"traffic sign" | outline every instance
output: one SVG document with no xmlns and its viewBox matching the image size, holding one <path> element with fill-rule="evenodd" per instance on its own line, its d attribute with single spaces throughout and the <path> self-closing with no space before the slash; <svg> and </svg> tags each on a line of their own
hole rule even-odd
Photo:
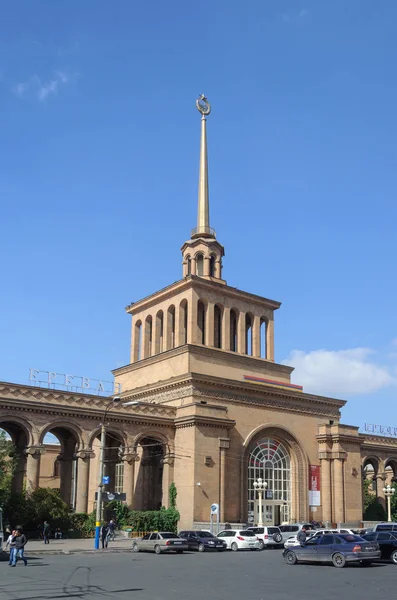
<svg viewBox="0 0 397 600">
<path fill-rule="evenodd" d="M 110 482 L 110 476 L 103 476 L 102 479 L 102 484 L 104 485 L 108 485 Z"/>
</svg>

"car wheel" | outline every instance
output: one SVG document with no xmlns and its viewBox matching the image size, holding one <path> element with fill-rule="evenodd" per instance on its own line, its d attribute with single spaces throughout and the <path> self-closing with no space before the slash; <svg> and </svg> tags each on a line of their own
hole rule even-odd
<svg viewBox="0 0 397 600">
<path fill-rule="evenodd" d="M 372 562 L 371 560 L 363 560 L 361 561 L 360 562 L 360 566 L 365 567 L 371 566 Z"/>
<path fill-rule="evenodd" d="M 263 541 L 264 540 L 260 540 L 259 544 L 259 548 L 260 550 L 264 550 L 265 546 L 265 545 Z"/>
<path fill-rule="evenodd" d="M 132 551 L 135 552 L 139 552 L 139 548 L 138 544 L 134 543 L 132 546 Z"/>
<path fill-rule="evenodd" d="M 297 558 L 295 553 L 291 551 L 288 551 L 285 556 L 285 562 L 290 565 L 293 565 L 297 563 Z"/>
<path fill-rule="evenodd" d="M 280 533 L 275 533 L 273 536 L 273 540 L 278 544 L 280 544 L 282 541 L 282 537 Z"/>
<path fill-rule="evenodd" d="M 161 549 L 159 545 L 156 545 L 154 548 L 154 552 L 157 554 L 161 554 Z"/>
<path fill-rule="evenodd" d="M 203 552 L 205 551 L 205 547 L 203 543 L 200 543 L 198 546 L 198 550 L 199 552 Z"/>
<path fill-rule="evenodd" d="M 231 550 L 235 552 L 238 551 L 238 546 L 236 542 L 233 542 L 231 545 Z"/>
<path fill-rule="evenodd" d="M 391 559 L 393 563 L 397 565 L 397 550 L 394 550 L 391 554 L 390 559 Z"/>
<path fill-rule="evenodd" d="M 332 556 L 332 561 L 334 566 L 338 568 L 342 568 L 345 567 L 346 563 L 346 559 L 344 555 L 338 552 Z"/>
</svg>

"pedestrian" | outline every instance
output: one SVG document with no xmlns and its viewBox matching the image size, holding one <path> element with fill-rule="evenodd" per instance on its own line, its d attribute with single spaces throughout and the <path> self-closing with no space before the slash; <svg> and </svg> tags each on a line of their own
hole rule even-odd
<svg viewBox="0 0 397 600">
<path fill-rule="evenodd" d="M 111 519 L 108 526 L 109 531 L 108 535 L 109 541 L 114 541 L 115 539 L 115 529 L 116 525 L 114 520 L 112 519 Z"/>
<path fill-rule="evenodd" d="M 14 552 L 15 552 L 15 541 L 16 531 L 14 530 L 12 531 L 11 531 L 7 539 L 4 549 L 5 552 L 9 546 L 9 565 L 12 565 Z"/>
<path fill-rule="evenodd" d="M 58 528 L 60 527 L 56 528 L 54 536 L 55 539 L 62 539 L 62 533 L 60 528 Z"/>
<path fill-rule="evenodd" d="M 108 547 L 109 528 L 107 522 L 104 522 L 101 528 L 101 535 L 102 549 L 104 549 Z"/>
<path fill-rule="evenodd" d="M 25 567 L 27 566 L 27 561 L 24 555 L 24 549 L 27 542 L 27 539 L 25 535 L 21 530 L 17 530 L 16 535 L 14 539 L 15 543 L 15 549 L 13 553 L 13 558 L 11 566 L 15 568 L 18 556 L 23 560 Z"/>
<path fill-rule="evenodd" d="M 43 525 L 40 523 L 37 528 L 38 536 L 39 534 L 39 539 L 42 540 L 43 538 Z"/>
<path fill-rule="evenodd" d="M 48 521 L 44 521 L 43 530 L 43 534 L 44 542 L 45 544 L 49 544 L 49 538 L 51 529 L 49 524 Z"/>
<path fill-rule="evenodd" d="M 297 535 L 297 540 L 301 546 L 304 546 L 307 538 L 306 529 L 304 526 L 302 528 Z"/>
</svg>

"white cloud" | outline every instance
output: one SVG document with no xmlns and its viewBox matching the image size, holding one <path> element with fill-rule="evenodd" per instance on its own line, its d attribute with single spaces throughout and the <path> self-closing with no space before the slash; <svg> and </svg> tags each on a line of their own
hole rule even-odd
<svg viewBox="0 0 397 600">
<path fill-rule="evenodd" d="M 344 397 L 359 394 L 369 394 L 397 383 L 396 377 L 392 375 L 387 367 L 376 364 L 371 358 L 374 354 L 373 350 L 366 348 L 355 348 L 343 350 L 333 351 L 322 349 L 306 353 L 299 350 L 293 350 L 290 355 L 281 363 L 296 367 L 293 376 L 294 381 L 304 387 L 304 391 L 322 395 Z"/>
<path fill-rule="evenodd" d="M 16 84 L 13 89 L 13 91 L 19 98 L 23 98 L 29 93 L 33 94 L 39 102 L 45 102 L 49 96 L 57 94 L 60 88 L 70 82 L 71 80 L 70 76 L 63 71 L 56 71 L 51 79 L 44 81 L 36 74 L 32 76 L 27 80 Z"/>
</svg>

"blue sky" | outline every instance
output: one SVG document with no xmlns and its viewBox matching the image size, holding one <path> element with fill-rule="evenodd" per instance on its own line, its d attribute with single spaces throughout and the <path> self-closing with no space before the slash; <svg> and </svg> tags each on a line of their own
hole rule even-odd
<svg viewBox="0 0 397 600">
<path fill-rule="evenodd" d="M 282 301 L 276 317 L 276 361 L 296 364 L 294 382 L 304 384 L 304 390 L 349 399 L 343 421 L 360 426 L 367 422 L 397 425 L 395 402 L 397 371 L 396 284 L 395 274 L 397 90 L 395 74 L 397 6 L 394 1 L 338 0 L 326 3 L 315 1 L 204 0 L 199 4 L 179 0 L 143 2 L 66 1 L 3 1 L 0 25 L 0 98 L 1 106 L 0 165 L 2 292 L 0 297 L 1 355 L 0 378 L 27 384 L 29 367 L 110 380 L 110 370 L 128 362 L 130 325 L 124 306 L 182 277 L 180 247 L 195 224 L 200 123 L 194 100 L 204 92 L 213 106 L 208 120 L 211 222 L 226 250 L 224 275 L 230 285 Z"/>
</svg>

